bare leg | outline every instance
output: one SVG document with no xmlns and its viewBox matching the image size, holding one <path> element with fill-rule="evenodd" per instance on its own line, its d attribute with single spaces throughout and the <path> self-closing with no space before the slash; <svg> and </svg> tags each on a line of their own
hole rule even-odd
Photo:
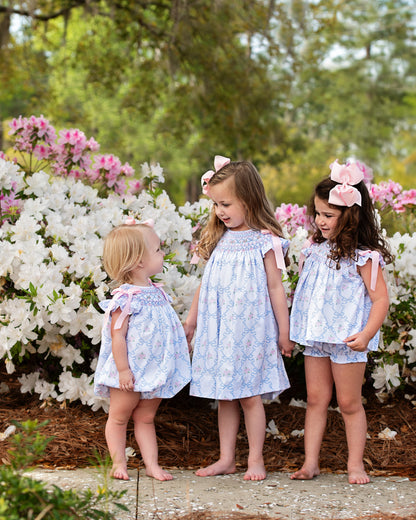
<svg viewBox="0 0 416 520">
<path fill-rule="evenodd" d="M 260 396 L 255 396 L 246 398 L 240 400 L 244 413 L 246 427 L 249 445 L 248 468 L 244 476 L 244 480 L 253 480 L 258 481 L 266 478 L 266 472 L 263 457 L 263 449 L 265 436 L 266 422 L 264 407 Z"/>
<path fill-rule="evenodd" d="M 196 471 L 196 475 L 204 477 L 209 476 L 234 473 L 236 469 L 235 464 L 235 451 L 236 441 L 239 425 L 240 417 L 239 404 L 237 400 L 229 401 L 220 400 L 218 404 L 218 420 L 220 443 L 220 457 L 218 461 L 206 467 Z"/>
<path fill-rule="evenodd" d="M 160 467 L 158 463 L 158 450 L 154 419 L 157 410 L 162 399 L 142 399 L 134 410 L 132 415 L 134 423 L 134 427 L 135 437 L 141 453 L 146 470 L 146 475 L 161 481 L 172 480 L 172 475 Z"/>
<path fill-rule="evenodd" d="M 305 459 L 302 468 L 297 471 L 290 476 L 291 479 L 311 479 L 320 474 L 319 465 L 319 456 L 322 440 L 326 426 L 328 405 L 332 397 L 333 385 L 333 379 L 330 359 L 327 357 L 318 358 L 320 357 L 305 356 L 305 371 L 307 391 L 307 406 L 305 422 L 305 434 L 304 438 L 305 454 Z"/>
<path fill-rule="evenodd" d="M 115 388 L 110 388 L 110 403 L 109 414 L 105 429 L 105 433 L 107 444 L 113 464 L 111 472 L 111 477 L 122 480 L 129 480 L 127 469 L 127 463 L 125 454 L 126 440 L 126 431 L 128 422 L 132 412 L 140 400 L 140 394 L 136 392 L 124 392 Z"/>
<path fill-rule="evenodd" d="M 333 372 L 337 394 L 338 403 L 344 420 L 348 447 L 348 472 L 350 484 L 365 484 L 371 481 L 365 470 L 363 460 L 367 429 L 367 424 L 365 412 L 362 403 L 361 395 L 362 385 L 365 369 L 365 363 L 334 364 L 333 365 Z"/>
</svg>

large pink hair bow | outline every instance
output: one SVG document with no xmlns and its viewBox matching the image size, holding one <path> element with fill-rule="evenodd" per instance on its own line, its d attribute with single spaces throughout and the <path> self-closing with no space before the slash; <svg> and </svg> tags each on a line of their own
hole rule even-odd
<svg viewBox="0 0 416 520">
<path fill-rule="evenodd" d="M 205 195 L 208 195 L 208 184 L 213 175 L 217 172 L 223 167 L 231 162 L 229 158 L 223 157 L 225 156 L 216 155 L 214 159 L 214 165 L 215 171 L 211 170 L 207 171 L 202 175 L 201 180 L 202 190 Z"/>
<path fill-rule="evenodd" d="M 344 165 L 339 164 L 337 159 L 335 162 L 330 165 L 331 172 L 330 179 L 340 184 L 330 190 L 329 194 L 328 203 L 340 206 L 345 206 L 350 207 L 356 204 L 361 206 L 362 202 L 362 196 L 358 189 L 353 187 L 365 178 L 363 172 L 355 162 L 348 162 Z"/>
</svg>

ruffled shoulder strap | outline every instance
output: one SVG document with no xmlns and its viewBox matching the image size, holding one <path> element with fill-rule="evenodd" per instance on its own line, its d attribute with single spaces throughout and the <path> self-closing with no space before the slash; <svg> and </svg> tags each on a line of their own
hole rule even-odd
<svg viewBox="0 0 416 520">
<path fill-rule="evenodd" d="M 383 259 L 378 251 L 368 250 L 359 250 L 358 253 L 357 265 L 361 266 L 365 264 L 369 260 L 371 259 L 371 275 L 370 284 L 371 290 L 375 291 L 377 279 L 378 273 L 378 265 L 384 266 L 384 262 Z"/>
<path fill-rule="evenodd" d="M 271 235 L 272 242 L 272 246 L 275 254 L 276 262 L 278 269 L 282 270 L 286 270 L 286 267 L 284 259 L 284 255 L 287 250 L 289 245 L 289 241 L 278 236 L 273 234 L 270 230 L 266 229 L 260 231 L 265 235 Z"/>
<path fill-rule="evenodd" d="M 300 274 L 303 268 L 303 265 L 306 258 L 305 253 L 304 251 L 309 248 L 312 244 L 313 243 L 311 239 L 306 239 L 303 244 L 301 250 L 300 257 L 299 255 L 298 268 L 299 274 Z"/>
<path fill-rule="evenodd" d="M 110 301 L 106 309 L 104 317 L 104 322 L 103 327 L 108 326 L 110 314 L 116 309 L 120 307 L 122 311 L 115 324 L 114 329 L 120 329 L 123 323 L 125 318 L 130 314 L 130 308 L 133 295 L 141 292 L 140 288 L 136 286 L 125 287 L 121 286 L 112 291 L 112 296 L 114 297 Z M 122 307 L 120 299 L 121 300 L 123 296 L 126 296 L 127 298 L 126 304 Z"/>
</svg>

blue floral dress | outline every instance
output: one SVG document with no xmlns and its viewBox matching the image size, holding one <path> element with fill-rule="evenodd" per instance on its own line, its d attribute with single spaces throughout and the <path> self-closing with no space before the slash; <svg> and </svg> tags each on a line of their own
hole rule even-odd
<svg viewBox="0 0 416 520">
<path fill-rule="evenodd" d="M 165 292 L 154 285 L 147 287 L 140 287 L 125 283 L 113 292 L 113 299 L 100 302 L 100 307 L 106 311 L 102 333 L 102 339 L 99 357 L 94 380 L 94 390 L 96 395 L 108 397 L 110 387 L 119 388 L 119 376 L 113 356 L 110 325 L 112 312 L 119 308 L 129 317 L 128 329 L 126 337 L 129 367 L 135 377 L 134 392 L 140 392 L 143 399 L 162 398 L 170 398 L 179 392 L 191 379 L 190 361 L 187 343 L 183 328 Z"/>
<path fill-rule="evenodd" d="M 384 262 L 379 254 L 368 250 L 356 250 L 356 259 L 341 259 L 339 269 L 336 268 L 335 262 L 329 258 L 330 244 L 326 241 L 320 244 L 313 243 L 302 251 L 305 256 L 305 262 L 296 289 L 292 306 L 290 320 L 290 338 L 299 344 L 312 347 L 324 343 L 339 345 L 345 345 L 344 339 L 362 330 L 367 322 L 371 308 L 372 302 L 362 278 L 356 267 L 365 265 L 369 261 L 373 262 L 373 267 L 378 269 L 379 265 L 384 266 Z M 379 330 L 368 344 L 368 350 L 373 351 L 377 350 L 379 342 Z M 373 272 L 372 281 L 377 274 Z M 354 356 L 352 349 L 350 354 Z"/>
<path fill-rule="evenodd" d="M 222 400 L 230 400 L 259 395 L 271 400 L 290 386 L 278 344 L 278 329 L 268 292 L 266 275 L 263 259 L 268 250 L 273 248 L 273 237 L 256 230 L 238 231 L 227 230 L 218 243 L 206 265 L 201 284 L 198 308 L 198 316 L 192 367 L 191 395 Z M 284 252 L 288 249 L 289 241 L 278 238 Z"/>
</svg>

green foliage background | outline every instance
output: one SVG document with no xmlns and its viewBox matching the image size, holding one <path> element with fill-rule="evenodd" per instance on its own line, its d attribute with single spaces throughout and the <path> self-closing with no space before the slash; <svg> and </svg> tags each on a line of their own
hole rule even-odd
<svg viewBox="0 0 416 520">
<path fill-rule="evenodd" d="M 390 177 L 409 189 L 415 186 L 416 162 L 415 131 L 416 99 L 416 13 L 408 0 L 273 0 L 138 0 L 35 0 L 31 2 L 0 0 L 0 119 L 3 130 L 0 149 L 7 149 L 7 123 L 12 117 L 44 114 L 56 128 L 78 128 L 101 143 L 101 151 L 114 153 L 138 170 L 142 162 L 159 162 L 165 169 L 168 191 L 177 204 L 199 197 L 199 176 L 212 165 L 214 154 L 252 160 L 260 171 L 272 203 L 305 203 L 315 182 L 329 173 L 328 164 L 337 157 L 342 161 L 353 155 L 373 168 L 377 182 Z"/>
</svg>

